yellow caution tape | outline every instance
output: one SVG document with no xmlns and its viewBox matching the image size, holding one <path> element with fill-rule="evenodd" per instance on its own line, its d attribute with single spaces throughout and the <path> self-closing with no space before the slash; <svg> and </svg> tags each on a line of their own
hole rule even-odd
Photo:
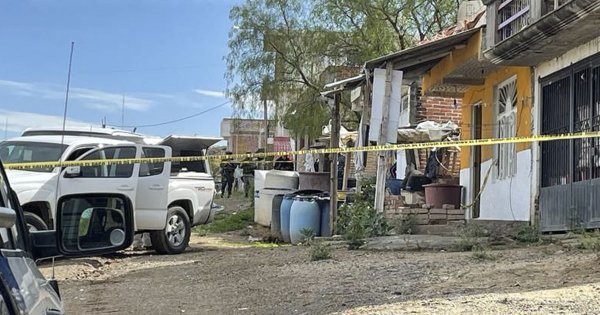
<svg viewBox="0 0 600 315">
<path fill-rule="evenodd" d="M 329 154 L 342 153 L 365 152 L 393 151 L 417 149 L 436 148 L 463 147 L 481 146 L 516 143 L 527 143 L 590 138 L 600 138 L 600 132 L 580 132 L 555 135 L 540 135 L 524 137 L 498 138 L 469 140 L 443 141 L 419 143 L 392 144 L 361 147 L 335 148 L 310 149 L 291 151 L 281 151 L 261 153 L 223 155 L 195 156 L 179 157 L 151 158 L 113 159 L 107 160 L 59 161 L 17 163 L 8 163 L 4 165 L 6 169 L 24 169 L 81 166 L 118 165 L 142 163 L 187 162 L 201 161 L 211 159 L 223 160 L 263 158 L 279 156 L 314 154 Z M 266 161 L 275 163 L 278 161 Z"/>
</svg>

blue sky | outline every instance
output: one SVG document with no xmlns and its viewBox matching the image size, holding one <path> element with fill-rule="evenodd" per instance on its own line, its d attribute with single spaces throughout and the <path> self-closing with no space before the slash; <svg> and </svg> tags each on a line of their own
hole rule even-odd
<svg viewBox="0 0 600 315">
<path fill-rule="evenodd" d="M 5 124 L 8 117 L 8 136 L 15 136 L 26 127 L 61 126 L 62 119 L 70 42 L 75 41 L 68 118 L 68 124 L 74 126 L 99 125 L 105 116 L 109 125 L 120 126 L 123 94 L 125 98 L 124 125 L 135 126 L 162 122 L 194 114 L 226 102 L 223 93 L 227 85 L 224 78 L 225 64 L 223 58 L 227 53 L 227 35 L 230 29 L 229 10 L 238 0 L 1 0 L 0 5 L 0 130 L 4 131 Z M 220 119 L 232 115 L 231 107 L 226 105 L 201 116 L 174 124 L 156 127 L 138 128 L 138 132 L 164 136 L 170 134 L 219 136 Z"/>
</svg>

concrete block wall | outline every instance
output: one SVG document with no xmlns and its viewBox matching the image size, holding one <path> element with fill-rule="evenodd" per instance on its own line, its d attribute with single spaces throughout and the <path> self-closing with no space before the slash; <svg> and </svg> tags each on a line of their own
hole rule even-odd
<svg viewBox="0 0 600 315">
<path fill-rule="evenodd" d="M 457 209 L 452 205 L 444 205 L 441 209 L 437 208 L 432 208 L 426 205 L 406 205 L 402 197 L 390 195 L 385 197 L 384 208 L 384 216 L 391 222 L 408 218 L 410 216 L 415 216 L 417 220 L 417 225 L 443 225 L 457 223 L 464 223 L 465 219 L 465 209 Z"/>
</svg>

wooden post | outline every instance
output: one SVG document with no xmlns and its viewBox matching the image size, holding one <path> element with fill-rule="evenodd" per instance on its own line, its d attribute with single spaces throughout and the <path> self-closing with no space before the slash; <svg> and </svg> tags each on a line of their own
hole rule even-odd
<svg viewBox="0 0 600 315">
<path fill-rule="evenodd" d="M 345 153 L 345 161 L 343 179 L 342 191 L 347 191 L 348 189 L 348 179 L 350 171 L 351 161 L 350 162 L 351 157 L 351 153 Z"/>
<path fill-rule="evenodd" d="M 363 100 L 363 107 L 361 117 L 361 129 L 362 133 L 361 135 L 362 143 L 359 144 L 362 146 L 369 146 L 368 136 L 368 132 L 367 132 L 370 120 L 371 114 L 371 94 L 372 88 L 370 78 L 370 71 L 367 69 L 365 69 L 365 80 Z M 365 163 L 368 158 L 368 154 L 365 152 L 358 152 L 357 154 L 363 154 L 363 163 Z M 362 188 L 361 182 L 357 179 L 357 185 L 356 189 L 360 192 Z"/>
<path fill-rule="evenodd" d="M 385 93 L 382 112 L 382 121 L 378 141 L 378 145 L 385 145 L 387 142 L 387 133 L 389 121 L 388 117 L 390 102 L 391 89 L 393 65 L 390 61 L 386 65 Z M 386 152 L 380 150 L 378 157 L 377 173 L 375 197 L 375 204 L 374 204 L 376 211 L 383 212 L 384 210 L 385 184 L 387 171 Z"/>
<path fill-rule="evenodd" d="M 338 193 L 337 184 L 338 179 L 337 172 L 337 153 L 331 155 L 330 181 L 331 185 L 330 204 L 330 231 L 332 236 L 335 232 L 335 221 L 337 214 L 337 191 Z M 331 138 L 330 143 L 330 148 L 338 148 L 339 146 L 340 119 L 339 115 L 340 109 L 340 93 L 334 94 L 332 113 L 332 118 L 330 134 Z"/>
<path fill-rule="evenodd" d="M 268 140 L 269 136 L 268 119 L 268 109 L 266 97 L 263 101 L 264 119 L 264 130 L 265 134 L 264 141 L 264 145 L 265 159 L 264 168 L 265 170 L 270 169 L 268 166 L 266 153 L 268 152 Z"/>
</svg>

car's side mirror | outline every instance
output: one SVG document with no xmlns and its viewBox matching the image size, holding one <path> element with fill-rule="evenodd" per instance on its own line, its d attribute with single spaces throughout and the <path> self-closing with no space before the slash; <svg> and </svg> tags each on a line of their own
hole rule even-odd
<svg viewBox="0 0 600 315">
<path fill-rule="evenodd" d="M 14 226 L 16 222 L 16 212 L 12 209 L 10 208 L 0 207 L 0 227 L 3 228 L 10 228 Z"/>
<path fill-rule="evenodd" d="M 79 166 L 69 166 L 65 168 L 65 177 L 68 178 L 72 178 L 81 176 L 81 167 Z"/>
</svg>

